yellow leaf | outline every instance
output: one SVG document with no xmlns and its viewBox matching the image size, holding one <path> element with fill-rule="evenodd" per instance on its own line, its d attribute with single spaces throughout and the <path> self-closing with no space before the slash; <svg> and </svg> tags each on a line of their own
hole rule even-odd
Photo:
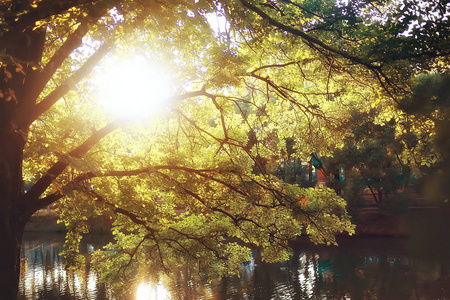
<svg viewBox="0 0 450 300">
<path fill-rule="evenodd" d="M 16 64 L 15 72 L 18 73 L 20 73 L 24 75 L 25 75 L 24 71 L 23 70 L 23 66 L 21 64 L 17 63 Z"/>
<path fill-rule="evenodd" d="M 11 79 L 12 78 L 12 74 L 8 71 L 5 69 L 4 72 L 8 79 Z"/>
<path fill-rule="evenodd" d="M 14 90 L 13 90 L 10 88 L 8 88 L 8 91 L 10 95 L 9 99 L 10 98 L 14 99 L 15 102 L 18 103 L 18 101 L 15 94 Z M 12 100 L 10 99 L 6 101 Z"/>
</svg>

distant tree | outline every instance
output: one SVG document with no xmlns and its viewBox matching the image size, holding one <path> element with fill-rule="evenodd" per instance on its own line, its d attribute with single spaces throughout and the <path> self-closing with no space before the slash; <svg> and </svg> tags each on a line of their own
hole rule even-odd
<svg viewBox="0 0 450 300">
<path fill-rule="evenodd" d="M 449 142 L 450 134 L 450 75 L 447 73 L 437 73 L 423 74 L 416 77 L 413 82 L 412 93 L 402 98 L 398 103 L 398 107 L 407 117 L 410 125 L 405 135 L 409 136 L 408 142 L 411 146 L 409 150 L 409 156 L 412 161 L 419 165 L 419 169 L 422 175 L 420 191 L 424 196 L 442 202 L 450 198 L 449 180 L 450 170 L 450 146 Z"/>
<path fill-rule="evenodd" d="M 386 200 L 388 195 L 396 195 L 407 188 L 413 171 L 413 165 L 408 163 L 404 157 L 407 146 L 404 135 L 397 136 L 396 132 L 399 125 L 392 119 L 382 125 L 376 122 L 377 113 L 373 109 L 370 113 L 355 112 L 351 118 L 347 120 L 346 126 L 350 129 L 351 133 L 344 141 L 344 146 L 333 152 L 331 157 L 325 160 L 326 171 L 333 172 L 342 169 L 345 180 L 342 184 L 343 196 L 350 204 L 363 204 L 363 191 L 368 188 L 376 204 L 382 207 L 388 205 L 387 201 L 402 201 L 403 199 Z M 335 178 L 331 173 L 330 178 Z"/>
<path fill-rule="evenodd" d="M 290 184 L 295 184 L 302 187 L 311 187 L 315 184 L 309 179 L 309 172 L 305 166 L 303 166 L 302 161 L 295 157 L 295 142 L 293 138 L 287 138 L 285 141 L 285 148 L 281 153 L 281 157 L 276 160 L 273 172 L 275 176 Z"/>
<path fill-rule="evenodd" d="M 295 159 L 280 163 L 275 170 L 275 175 L 284 181 L 291 184 L 295 184 L 302 187 L 310 187 L 314 185 L 309 179 L 307 170 L 302 164 L 299 160 Z"/>
</svg>

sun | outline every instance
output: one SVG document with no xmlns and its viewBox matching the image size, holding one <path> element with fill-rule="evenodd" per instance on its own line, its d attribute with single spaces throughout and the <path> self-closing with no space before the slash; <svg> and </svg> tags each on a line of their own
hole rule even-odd
<svg viewBox="0 0 450 300">
<path fill-rule="evenodd" d="M 97 90 L 99 103 L 106 112 L 117 118 L 128 119 L 139 119 L 158 116 L 168 107 L 170 95 L 173 93 L 173 86 L 172 81 L 165 68 L 153 60 L 143 55 L 135 55 L 109 58 L 96 79 L 97 83 Z"/>
</svg>

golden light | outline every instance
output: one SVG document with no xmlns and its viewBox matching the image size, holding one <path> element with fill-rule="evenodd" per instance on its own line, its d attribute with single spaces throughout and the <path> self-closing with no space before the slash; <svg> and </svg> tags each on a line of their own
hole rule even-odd
<svg viewBox="0 0 450 300">
<path fill-rule="evenodd" d="M 142 55 L 137 55 L 130 57 L 116 57 L 108 60 L 96 80 L 98 88 L 99 103 L 107 112 L 115 117 L 127 119 L 132 119 L 158 116 L 167 106 L 168 99 L 173 90 L 173 86 L 171 80 L 163 66 Z"/>
<path fill-rule="evenodd" d="M 138 286 L 138 287 L 136 291 L 135 299 L 138 300 L 162 300 L 171 299 L 169 291 L 163 286 L 164 285 L 158 284 L 154 285 L 149 283 L 143 283 Z"/>
</svg>

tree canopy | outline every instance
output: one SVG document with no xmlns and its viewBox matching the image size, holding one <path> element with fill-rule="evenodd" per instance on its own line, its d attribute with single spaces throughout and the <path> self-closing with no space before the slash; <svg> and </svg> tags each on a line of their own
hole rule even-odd
<svg viewBox="0 0 450 300">
<path fill-rule="evenodd" d="M 306 233 L 316 243 L 335 243 L 335 235 L 343 232 L 352 233 L 354 228 L 346 211 L 346 202 L 329 189 L 303 187 L 277 179 L 272 168 L 285 152 L 287 140 L 293 141 L 296 159 L 306 161 L 315 150 L 325 155 L 344 145 L 344 138 L 352 133 L 343 126 L 354 110 L 366 111 L 370 106 L 382 108 L 384 115 L 377 120 L 381 124 L 396 116 L 397 107 L 415 95 L 414 87 L 419 73 L 446 73 L 448 69 L 448 5 L 437 0 L 423 4 L 407 1 L 374 2 L 370 1 L 211 1 L 46 0 L 28 1 L 16 0 L 0 4 L 0 77 L 0 157 L 1 239 L 8 241 L 1 249 L 2 265 L 0 280 L 12 299 L 17 290 L 19 247 L 24 226 L 35 211 L 57 202 L 61 218 L 69 229 L 65 254 L 73 262 L 78 262 L 77 249 L 81 235 L 87 232 L 86 220 L 96 215 L 111 216 L 115 242 L 95 256 L 99 272 L 119 289 L 136 275 L 156 276 L 174 264 L 189 264 L 208 276 L 235 273 L 242 262 L 251 259 L 251 248 L 260 247 L 266 262 L 288 258 L 290 241 Z M 127 70 L 116 83 L 121 90 L 121 116 L 109 114 L 101 104 L 98 84 L 110 69 L 137 56 L 164 67 L 172 84 L 165 109 L 149 119 L 127 115 L 128 106 L 140 106 L 135 98 L 151 98 L 159 94 L 155 86 L 143 81 L 140 85 L 152 87 L 137 95 L 127 79 L 141 71 Z M 435 120 L 428 117 L 424 122 L 434 128 Z"/>
</svg>

